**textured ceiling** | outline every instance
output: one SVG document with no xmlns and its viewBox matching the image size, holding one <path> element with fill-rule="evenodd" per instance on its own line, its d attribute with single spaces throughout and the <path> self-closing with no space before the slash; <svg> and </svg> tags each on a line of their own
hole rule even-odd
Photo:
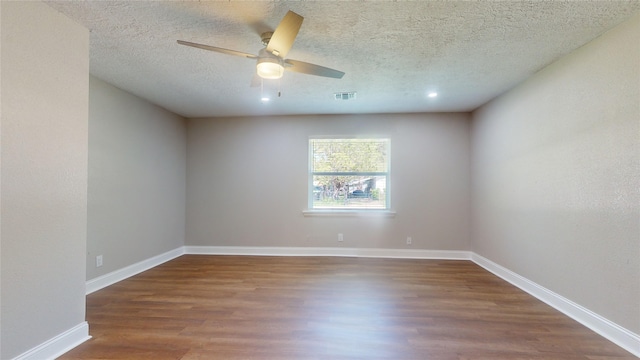
<svg viewBox="0 0 640 360">
<path fill-rule="evenodd" d="M 400 2 L 392 1 L 276 1 L 46 1 L 50 6 L 90 29 L 91 74 L 185 117 L 202 117 L 291 114 L 382 113 L 470 111 L 509 89 L 557 59 L 586 43 L 640 11 L 640 1 L 599 1 L 505 1 L 493 2 L 443 1 Z M 281 80 L 265 81 L 264 89 L 249 86 L 255 70 L 256 61 L 179 45 L 178 39 L 256 54 L 262 47 L 259 34 L 274 29 L 288 10 L 293 10 L 305 19 L 288 58 L 309 62 L 343 71 L 347 74 L 340 80 L 287 72 Z M 333 92 L 357 91 L 356 100 L 334 100 Z M 274 95 L 279 88 L 282 96 L 264 104 L 260 100 L 262 92 Z M 438 98 L 426 98 L 428 91 L 438 91 Z"/>
</svg>

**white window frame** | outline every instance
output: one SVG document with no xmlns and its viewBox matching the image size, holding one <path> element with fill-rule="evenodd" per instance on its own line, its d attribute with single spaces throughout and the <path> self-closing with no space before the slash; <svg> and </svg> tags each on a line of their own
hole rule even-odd
<svg viewBox="0 0 640 360">
<path fill-rule="evenodd" d="M 305 216 L 328 215 L 345 215 L 349 216 L 370 215 L 395 215 L 395 212 L 391 211 L 391 193 L 390 189 L 391 181 L 391 137 L 369 136 L 361 136 L 357 137 L 349 136 L 313 136 L 308 138 L 308 184 L 307 189 L 308 205 L 308 209 L 303 212 Z M 386 141 L 387 162 L 387 172 L 313 172 L 313 159 L 314 153 L 313 144 L 313 140 L 357 140 L 355 139 L 364 140 L 382 140 Z M 313 182 L 314 176 L 322 176 L 325 175 L 362 176 L 385 176 L 385 189 L 384 193 L 385 201 L 385 208 L 348 207 L 314 208 L 314 195 L 313 191 L 315 187 Z"/>
</svg>

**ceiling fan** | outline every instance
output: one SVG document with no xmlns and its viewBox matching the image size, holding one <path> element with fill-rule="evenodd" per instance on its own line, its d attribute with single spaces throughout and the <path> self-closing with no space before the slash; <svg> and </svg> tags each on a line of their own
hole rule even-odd
<svg viewBox="0 0 640 360">
<path fill-rule="evenodd" d="M 253 59 L 257 59 L 257 63 L 256 68 L 258 76 L 264 79 L 278 79 L 282 77 L 285 70 L 318 76 L 341 79 L 346 73 L 318 65 L 291 59 L 284 59 L 291 48 L 299 31 L 304 18 L 298 14 L 292 11 L 288 11 L 277 27 L 274 32 L 266 32 L 261 34 L 261 38 L 263 43 L 266 47 L 260 50 L 258 55 L 206 45 L 181 40 L 177 40 L 178 44 L 194 47 L 216 52 Z"/>
</svg>

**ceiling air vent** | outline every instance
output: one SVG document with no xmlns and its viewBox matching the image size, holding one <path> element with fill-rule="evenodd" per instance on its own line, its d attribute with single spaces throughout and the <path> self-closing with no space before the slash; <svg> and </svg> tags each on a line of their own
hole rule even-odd
<svg viewBox="0 0 640 360">
<path fill-rule="evenodd" d="M 336 100 L 346 100 L 355 99 L 356 97 L 356 92 L 354 91 L 352 92 L 342 92 L 334 93 L 335 99 Z"/>
</svg>

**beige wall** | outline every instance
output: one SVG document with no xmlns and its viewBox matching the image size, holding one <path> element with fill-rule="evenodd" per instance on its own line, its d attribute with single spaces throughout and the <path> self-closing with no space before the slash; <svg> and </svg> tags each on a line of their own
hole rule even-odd
<svg viewBox="0 0 640 360">
<path fill-rule="evenodd" d="M 184 246 L 185 230 L 186 127 L 184 119 L 117 88 L 95 77 L 91 77 L 89 96 L 89 158 L 87 268 L 87 279 L 91 279 L 177 248 Z M 96 255 L 103 255 L 103 267 L 96 268 Z"/>
<path fill-rule="evenodd" d="M 472 126 L 473 202 L 473 247 L 475 252 L 635 332 L 640 334 L 640 197 L 639 193 L 640 173 L 640 14 L 629 21 L 546 68 L 516 88 L 474 112 Z"/>
<path fill-rule="evenodd" d="M 11 2 L 1 1 L 1 71 L 2 151 L 1 206 L 2 210 L 1 277 L 1 320 L 0 337 L 2 342 L 1 359 L 12 358 L 84 322 L 85 318 L 85 261 L 87 210 L 87 135 L 89 53 L 89 32 L 41 2 Z"/>
<path fill-rule="evenodd" d="M 339 116 L 305 116 L 215 119 L 196 119 L 188 121 L 187 212 L 187 245 L 314 247 L 392 248 L 442 250 L 469 250 L 469 116 L 465 114 L 391 114 L 387 115 Z M 318 135 L 356 135 L 387 136 L 391 138 L 391 206 L 397 213 L 396 218 L 335 218 L 304 217 L 302 212 L 307 206 L 308 137 Z M 337 233 L 344 233 L 344 243 L 337 243 Z M 413 236 L 413 246 L 406 246 L 406 236 Z"/>
</svg>

